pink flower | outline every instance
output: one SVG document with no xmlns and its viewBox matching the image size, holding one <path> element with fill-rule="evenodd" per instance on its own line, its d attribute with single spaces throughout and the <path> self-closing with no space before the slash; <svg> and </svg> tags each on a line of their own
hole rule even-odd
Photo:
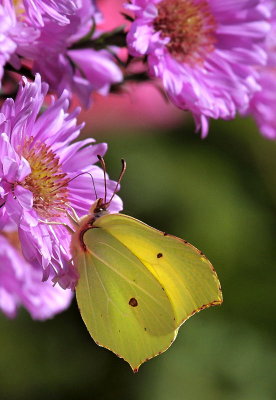
<svg viewBox="0 0 276 400">
<path fill-rule="evenodd" d="M 14 11 L 10 4 L 11 3 L 7 0 L 0 2 L 0 83 L 3 76 L 4 71 L 4 67 L 7 61 L 9 61 L 11 57 L 14 53 L 17 47 L 16 42 L 15 42 L 11 33 L 16 25 L 16 21 Z"/>
<path fill-rule="evenodd" d="M 17 234 L 13 232 L 0 233 L 0 308 L 8 318 L 15 318 L 18 307 L 22 306 L 26 308 L 34 319 L 44 320 L 51 317 L 67 308 L 70 304 L 73 294 L 72 290 L 64 290 L 58 286 L 54 286 L 50 281 L 42 282 L 42 273 L 41 268 L 37 265 L 33 265 L 27 262 L 22 256 L 19 248 L 15 247 L 19 245 Z"/>
<path fill-rule="evenodd" d="M 102 49 L 96 50 L 88 46 L 80 49 L 73 46 L 85 37 L 89 39 L 98 37 L 100 32 L 96 31 L 92 34 L 92 27 L 100 21 L 101 16 L 96 7 L 94 1 L 88 0 L 64 0 L 60 1 L 48 0 L 25 0 L 14 2 L 10 0 L 0 0 L 0 78 L 1 80 L 6 62 L 10 62 L 15 68 L 19 69 L 23 58 L 33 65 L 33 71 L 41 74 L 43 79 L 50 85 L 50 89 L 61 95 L 64 89 L 76 93 L 85 105 L 89 105 L 91 93 L 96 91 L 104 95 L 108 93 L 111 85 L 122 81 L 123 75 L 112 54 L 113 49 Z"/>
<path fill-rule="evenodd" d="M 271 17 L 271 29 L 266 39 L 266 48 L 268 56 L 268 61 L 267 65 L 259 68 L 258 71 L 260 75 L 259 83 L 261 87 L 261 90 L 255 93 L 250 103 L 248 113 L 251 113 L 255 119 L 262 134 L 269 139 L 276 139 L 276 5 L 274 1 L 271 1 L 270 5 L 272 10 Z"/>
<path fill-rule="evenodd" d="M 63 288 L 74 287 L 77 277 L 75 269 L 71 262 L 70 247 L 70 236 L 65 228 L 60 225 L 48 225 L 42 221 L 68 223 L 67 213 L 72 206 L 80 216 L 86 215 L 96 196 L 93 189 L 90 173 L 94 178 L 98 197 L 104 197 L 104 190 L 103 171 L 93 164 L 98 161 L 97 155 L 104 155 L 107 147 L 105 143 L 94 145 L 94 139 L 88 139 L 71 144 L 77 137 L 82 126 L 76 125 L 76 117 L 79 111 L 68 113 L 68 96 L 66 92 L 57 100 L 53 99 L 48 109 L 40 115 L 39 113 L 48 89 L 47 85 L 42 82 L 38 74 L 34 83 L 28 83 L 23 77 L 23 83 L 20 87 L 15 101 L 7 98 L 0 111 L 0 229 L 4 229 L 11 224 L 14 230 L 18 229 L 23 253 L 27 260 L 34 261 L 43 267 L 43 280 L 48 279 L 50 275 L 54 275 L 53 280 L 58 282 Z M 122 202 L 116 195 L 111 204 L 111 211 L 116 212 L 122 209 Z M 115 188 L 115 182 L 108 180 L 108 197 Z"/>
<path fill-rule="evenodd" d="M 139 132 L 154 128 L 157 129 L 166 129 L 176 125 L 184 119 L 183 112 L 166 99 L 158 82 L 147 81 L 136 83 L 125 83 L 119 93 L 111 93 L 107 96 L 103 96 L 95 94 L 94 99 L 93 107 L 87 110 L 82 110 L 80 118 L 88 123 L 92 133 L 117 131 L 130 133 L 139 130 Z M 105 30 L 109 31 L 119 26 L 126 25 L 127 22 L 121 13 L 124 11 L 123 5 L 126 0 L 105 0 L 98 3 L 104 18 L 100 23 L 99 28 Z M 144 65 L 140 63 L 133 63 L 126 72 L 135 73 L 143 72 L 145 69 Z M 120 58 L 127 59 L 126 48 L 120 50 Z M 108 110 L 108 118 L 106 118 L 106 110 Z"/>
<path fill-rule="evenodd" d="M 23 0 L 19 1 L 5 0 L 0 0 L 0 82 L 3 75 L 3 68 L 8 61 L 16 68 L 20 68 L 20 61 L 18 57 L 18 52 L 20 47 L 30 47 L 40 35 L 40 27 L 44 26 L 45 20 L 54 21 L 58 24 L 68 24 L 70 21 L 67 16 L 75 12 L 77 8 L 77 2 L 70 0 L 63 0 L 59 1 L 51 0 Z"/>
<path fill-rule="evenodd" d="M 95 91 L 104 95 L 108 93 L 111 85 L 122 81 L 123 77 L 122 72 L 115 62 L 114 58 L 109 50 L 104 49 L 96 50 L 92 48 L 85 47 L 80 49 L 73 46 L 87 35 L 91 40 L 92 36 L 91 32 L 93 24 L 97 23 L 101 19 L 101 15 L 96 8 L 94 2 L 90 0 L 80 0 L 78 9 L 69 17 L 70 23 L 66 25 L 60 25 L 56 21 L 45 19 L 44 26 L 39 29 L 40 35 L 31 46 L 26 43 L 18 47 L 17 52 L 22 56 L 33 61 L 33 70 L 40 73 L 42 77 L 50 86 L 50 88 L 60 94 L 66 89 L 71 93 L 75 92 L 85 105 L 89 106 L 91 93 Z M 100 33 L 96 31 L 93 35 L 93 38 L 97 37 Z"/>
<path fill-rule="evenodd" d="M 127 37 L 129 50 L 132 55 L 137 56 L 147 55 L 148 63 L 151 75 L 162 79 L 164 87 L 172 101 L 180 108 L 189 110 L 193 113 L 198 129 L 201 126 L 203 138 L 208 132 L 208 118 L 215 118 L 229 119 L 234 117 L 237 111 L 242 112 L 247 108 L 253 93 L 259 89 L 256 65 L 264 65 L 266 61 L 266 55 L 262 47 L 265 35 L 269 29 L 269 9 L 262 0 L 223 1 L 219 0 L 132 0 L 127 7 L 134 13 L 135 18 Z"/>
</svg>

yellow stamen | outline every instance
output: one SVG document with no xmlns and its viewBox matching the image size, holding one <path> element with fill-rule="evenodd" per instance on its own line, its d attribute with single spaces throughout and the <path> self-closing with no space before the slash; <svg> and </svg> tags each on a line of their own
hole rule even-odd
<svg viewBox="0 0 276 400">
<path fill-rule="evenodd" d="M 22 0 L 13 0 L 14 9 L 17 17 L 19 18 L 17 19 L 23 20 L 24 18 L 23 19 L 23 15 L 25 12 L 24 5 L 22 4 Z"/>
<path fill-rule="evenodd" d="M 59 159 L 49 146 L 44 143 L 36 142 L 34 143 L 33 137 L 29 137 L 17 151 L 28 161 L 31 168 L 31 173 L 20 184 L 33 193 L 33 206 L 41 218 L 42 217 L 46 219 L 61 216 L 67 209 L 66 203 L 68 202 L 68 192 L 67 185 L 69 181 L 67 174 L 62 171 Z"/>
</svg>

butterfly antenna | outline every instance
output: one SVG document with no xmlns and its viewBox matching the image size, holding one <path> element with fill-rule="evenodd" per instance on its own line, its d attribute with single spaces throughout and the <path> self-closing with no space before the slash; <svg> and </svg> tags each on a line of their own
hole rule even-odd
<svg viewBox="0 0 276 400">
<path fill-rule="evenodd" d="M 102 156 L 98 155 L 97 156 L 97 157 L 99 160 L 101 164 L 104 174 L 104 204 L 106 204 L 107 200 L 107 188 L 106 171 L 106 165 L 104 160 Z"/>
<path fill-rule="evenodd" d="M 116 186 L 110 199 L 109 200 L 105 205 L 108 207 L 113 199 L 116 193 L 118 188 L 125 173 L 126 169 L 126 161 L 123 159 L 121 159 L 122 167 Z"/>
<path fill-rule="evenodd" d="M 98 199 L 98 197 L 97 193 L 94 179 L 92 174 L 88 172 L 87 172 L 90 176 L 92 180 L 93 187 L 96 199 Z"/>
<path fill-rule="evenodd" d="M 95 193 L 96 199 L 98 198 L 97 191 L 96 192 L 95 182 L 93 177 L 91 173 L 87 172 L 83 172 L 78 174 L 72 178 L 68 180 L 63 184 L 57 187 L 50 192 L 51 193 L 52 193 L 67 185 L 69 183 L 78 177 L 82 175 L 87 174 L 91 177 L 94 191 Z M 0 207 L 1 209 L 1 205 Z"/>
</svg>

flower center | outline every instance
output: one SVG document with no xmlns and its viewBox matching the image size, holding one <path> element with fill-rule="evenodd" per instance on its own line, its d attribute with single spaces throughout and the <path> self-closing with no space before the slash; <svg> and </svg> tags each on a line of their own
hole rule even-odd
<svg viewBox="0 0 276 400">
<path fill-rule="evenodd" d="M 59 159 L 49 146 L 43 143 L 33 143 L 33 136 L 30 139 L 26 140 L 20 150 L 21 155 L 28 161 L 31 168 L 31 173 L 20 184 L 25 188 L 29 190 L 33 193 L 33 207 L 42 218 L 51 218 L 60 216 L 67 210 L 68 194 L 67 185 L 69 181 L 67 174 L 62 171 L 59 161 Z"/>
<path fill-rule="evenodd" d="M 153 22 L 154 29 L 161 32 L 161 38 L 169 38 L 170 40 L 167 45 L 167 49 L 174 58 L 181 62 L 186 62 L 192 65 L 203 62 L 207 54 L 214 50 L 215 36 L 214 34 L 216 25 L 215 19 L 211 12 L 208 2 L 204 0 L 164 0 L 157 4 L 158 15 Z"/>
</svg>

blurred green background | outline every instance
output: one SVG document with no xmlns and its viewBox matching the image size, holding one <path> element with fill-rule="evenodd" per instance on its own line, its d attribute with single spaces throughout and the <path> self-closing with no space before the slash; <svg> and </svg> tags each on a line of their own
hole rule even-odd
<svg viewBox="0 0 276 400">
<path fill-rule="evenodd" d="M 124 361 L 94 344 L 82 322 L 75 301 L 69 310 L 46 322 L 35 322 L 23 311 L 12 321 L 0 316 L 0 400 L 69 399 L 183 400 L 272 400 L 276 399 L 275 326 L 275 231 L 274 218 L 276 194 L 275 175 L 275 144 L 262 138 L 251 120 L 236 120 L 231 122 L 212 122 L 209 136 L 204 140 L 195 134 L 192 122 L 184 122 L 169 129 L 124 129 L 123 124 L 101 133 L 93 130 L 93 124 L 85 129 L 84 134 L 91 134 L 99 141 L 108 141 L 109 149 L 106 160 L 111 177 L 117 179 L 120 168 L 120 158 L 126 158 L 128 166 L 120 194 L 124 201 L 124 212 L 162 230 L 184 238 L 204 252 L 214 265 L 222 285 L 224 300 L 223 306 L 205 310 L 194 316 L 183 325 L 175 342 L 168 351 L 143 365 L 135 375 Z"/>
</svg>

